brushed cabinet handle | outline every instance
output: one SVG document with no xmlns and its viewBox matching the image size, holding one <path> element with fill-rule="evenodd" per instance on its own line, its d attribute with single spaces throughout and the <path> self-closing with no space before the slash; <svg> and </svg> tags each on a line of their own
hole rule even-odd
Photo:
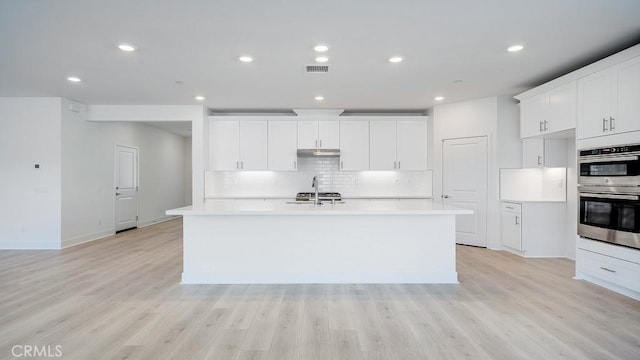
<svg viewBox="0 0 640 360">
<path fill-rule="evenodd" d="M 537 162 L 538 165 L 542 165 L 542 156 L 540 155 L 538 155 L 537 158 L 538 159 Z"/>
<path fill-rule="evenodd" d="M 614 130 L 615 128 L 615 118 L 614 118 L 610 116 L 609 119 L 609 130 Z"/>
<path fill-rule="evenodd" d="M 398 169 L 401 169 L 401 163 L 402 162 L 398 161 Z"/>
<path fill-rule="evenodd" d="M 516 215 L 515 218 L 515 225 L 519 225 L 519 221 L 517 220 L 519 220 L 519 216 Z"/>
<path fill-rule="evenodd" d="M 600 267 L 600 269 L 601 269 L 608 272 L 615 273 L 616 273 L 616 270 L 614 270 L 604 267 Z"/>
<path fill-rule="evenodd" d="M 315 147 L 318 148 L 318 140 L 315 140 Z"/>
<path fill-rule="evenodd" d="M 398 162 L 394 161 L 394 169 L 397 169 L 397 163 Z"/>
<path fill-rule="evenodd" d="M 541 121 L 539 121 L 539 132 L 542 132 L 543 130 L 543 122 Z"/>
<path fill-rule="evenodd" d="M 607 128 L 607 120 L 608 119 L 604 118 L 602 120 L 602 131 L 605 132 L 606 132 Z"/>
<path fill-rule="evenodd" d="M 548 121 L 546 120 L 544 120 L 544 131 L 547 131 L 548 129 L 547 124 L 548 126 Z"/>
<path fill-rule="evenodd" d="M 239 161 L 236 161 L 236 169 L 239 169 Z"/>
<path fill-rule="evenodd" d="M 320 148 L 322 148 L 322 141 L 320 138 L 319 142 L 320 144 Z"/>
</svg>

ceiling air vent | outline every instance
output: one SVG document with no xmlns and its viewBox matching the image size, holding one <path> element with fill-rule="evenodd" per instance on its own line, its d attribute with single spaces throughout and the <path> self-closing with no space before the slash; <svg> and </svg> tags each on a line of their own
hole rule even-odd
<svg viewBox="0 0 640 360">
<path fill-rule="evenodd" d="M 329 69 L 329 66 L 327 65 L 306 65 L 305 68 L 305 72 L 308 73 L 328 73 Z"/>
</svg>

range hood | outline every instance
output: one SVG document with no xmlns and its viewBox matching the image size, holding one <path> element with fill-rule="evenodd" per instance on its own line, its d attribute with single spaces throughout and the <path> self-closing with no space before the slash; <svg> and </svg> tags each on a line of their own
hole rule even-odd
<svg viewBox="0 0 640 360">
<path fill-rule="evenodd" d="M 340 149 L 298 149 L 297 152 L 297 156 L 300 157 L 339 157 L 340 155 Z"/>
</svg>

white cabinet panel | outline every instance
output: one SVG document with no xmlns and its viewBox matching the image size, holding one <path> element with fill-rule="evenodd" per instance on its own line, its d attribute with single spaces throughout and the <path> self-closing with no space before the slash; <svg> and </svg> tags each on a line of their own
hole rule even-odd
<svg viewBox="0 0 640 360">
<path fill-rule="evenodd" d="M 369 121 L 363 120 L 342 120 L 340 123 L 340 148 L 341 152 L 340 161 L 340 170 L 369 170 Z"/>
<path fill-rule="evenodd" d="M 239 161 L 239 146 L 240 142 L 239 131 L 239 122 L 236 120 L 211 120 L 209 130 L 210 166 L 212 170 L 234 170 L 238 169 Z"/>
<path fill-rule="evenodd" d="M 298 148 L 303 149 L 313 149 L 317 148 L 328 149 L 340 149 L 340 122 L 337 120 L 298 120 Z"/>
<path fill-rule="evenodd" d="M 267 120 L 245 120 L 239 122 L 239 136 L 240 140 L 239 155 L 239 170 L 266 170 L 268 162 L 267 151 L 268 151 L 267 140 Z"/>
<path fill-rule="evenodd" d="M 397 120 L 397 168 L 400 170 L 426 170 L 426 122 L 423 120 Z"/>
<path fill-rule="evenodd" d="M 318 123 L 318 147 L 324 149 L 340 149 L 340 121 L 336 120 L 319 120 Z"/>
<path fill-rule="evenodd" d="M 577 138 L 582 139 L 640 130 L 640 57 L 636 57 L 623 63 L 582 78 L 578 82 L 578 119 Z"/>
<path fill-rule="evenodd" d="M 397 166 L 396 159 L 396 120 L 370 120 L 370 170 L 395 170 Z"/>
<path fill-rule="evenodd" d="M 503 203 L 502 206 L 501 229 L 502 243 L 503 245 L 519 251 L 523 251 L 522 243 L 521 220 L 522 222 L 521 209 L 521 205 L 512 203 Z"/>
<path fill-rule="evenodd" d="M 546 139 L 538 137 L 536 138 L 529 138 L 523 139 L 523 168 L 544 167 L 566 167 L 566 155 L 567 139 Z"/>
<path fill-rule="evenodd" d="M 523 100 L 521 104 L 521 138 L 525 138 L 572 129 L 576 127 L 576 110 L 577 106 L 576 89 L 576 82 L 574 81 L 561 86 L 529 99 Z"/>
<path fill-rule="evenodd" d="M 318 121 L 310 120 L 298 120 L 297 125 L 297 145 L 299 149 L 313 149 L 318 147 Z"/>
<path fill-rule="evenodd" d="M 615 67 L 614 70 L 615 77 L 614 82 L 617 86 L 614 90 L 614 100 L 618 100 L 614 105 L 615 113 L 613 123 L 609 125 L 615 133 L 640 130 L 640 57 L 636 57 Z"/>
<path fill-rule="evenodd" d="M 271 170 L 297 170 L 297 121 L 287 120 L 269 120 L 268 125 L 268 168 Z"/>
</svg>

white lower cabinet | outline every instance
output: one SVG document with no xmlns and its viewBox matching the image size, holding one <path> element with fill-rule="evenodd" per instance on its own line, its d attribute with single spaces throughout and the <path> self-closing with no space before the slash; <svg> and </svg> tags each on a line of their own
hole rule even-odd
<svg viewBox="0 0 640 360">
<path fill-rule="evenodd" d="M 632 249 L 587 239 L 578 238 L 576 254 L 576 278 L 580 279 L 584 279 L 602 286 L 609 289 L 640 300 L 640 250 Z"/>
<path fill-rule="evenodd" d="M 566 253 L 566 204 L 562 202 L 502 202 L 501 229 L 502 244 L 513 252 L 525 257 L 564 257 Z"/>
</svg>

